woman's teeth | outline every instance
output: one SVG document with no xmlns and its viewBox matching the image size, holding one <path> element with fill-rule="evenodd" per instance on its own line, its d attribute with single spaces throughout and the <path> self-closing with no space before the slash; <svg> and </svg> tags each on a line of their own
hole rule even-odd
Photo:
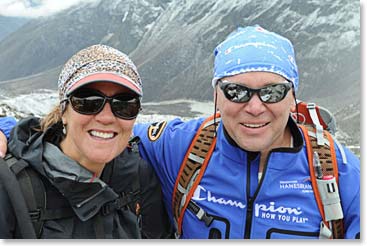
<svg viewBox="0 0 367 246">
<path fill-rule="evenodd" d="M 90 130 L 90 134 L 93 136 L 105 139 L 108 139 L 113 138 L 114 134 L 113 133 L 109 133 L 94 131 L 95 130 L 91 131 Z"/>
</svg>

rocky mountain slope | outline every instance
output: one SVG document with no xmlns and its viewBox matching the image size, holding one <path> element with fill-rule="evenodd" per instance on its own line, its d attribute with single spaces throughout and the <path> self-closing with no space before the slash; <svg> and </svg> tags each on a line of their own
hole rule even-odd
<svg viewBox="0 0 367 246">
<path fill-rule="evenodd" d="M 354 127 L 346 130 L 351 136 L 359 138 L 360 106 L 360 16 L 358 1 L 330 0 L 264 0 L 260 1 L 248 0 L 158 0 L 149 1 L 123 0 L 97 0 L 91 4 L 82 4 L 50 17 L 39 18 L 29 22 L 0 42 L 0 93 L 17 94 L 39 88 L 56 89 L 57 76 L 61 66 L 73 53 L 82 48 L 95 43 L 105 43 L 128 53 L 137 65 L 143 78 L 145 101 L 155 101 L 182 98 L 201 100 L 208 100 L 212 98 L 212 89 L 210 85 L 214 47 L 238 26 L 258 24 L 265 28 L 285 35 L 294 42 L 300 74 L 300 87 L 298 95 L 302 99 L 319 103 L 333 111 L 344 127 Z"/>
</svg>

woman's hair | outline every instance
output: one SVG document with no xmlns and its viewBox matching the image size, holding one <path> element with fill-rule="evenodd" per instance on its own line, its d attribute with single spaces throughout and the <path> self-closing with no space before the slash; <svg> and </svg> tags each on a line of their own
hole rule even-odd
<svg viewBox="0 0 367 246">
<path fill-rule="evenodd" d="M 61 109 L 59 105 L 56 105 L 51 112 L 46 115 L 42 120 L 41 118 L 40 127 L 40 131 L 44 132 L 46 129 L 55 124 L 61 121 L 62 121 L 61 115 L 62 117 L 61 110 Z"/>
</svg>

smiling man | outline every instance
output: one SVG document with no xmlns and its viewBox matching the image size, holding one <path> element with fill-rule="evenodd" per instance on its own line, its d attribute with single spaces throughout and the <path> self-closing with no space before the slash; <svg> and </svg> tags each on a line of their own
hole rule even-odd
<svg viewBox="0 0 367 246">
<path fill-rule="evenodd" d="M 186 122 L 180 120 L 135 126 L 134 134 L 140 136 L 142 141 L 140 148 L 143 157 L 152 164 L 160 179 L 166 205 L 178 229 L 178 237 L 183 238 L 286 238 L 299 239 L 324 237 L 324 230 L 319 226 L 322 219 L 313 192 L 310 179 L 310 172 L 304 136 L 290 114 L 296 110 L 296 100 L 295 95 L 299 85 L 298 72 L 292 43 L 286 38 L 257 26 L 240 28 L 228 36 L 215 50 L 214 76 L 213 81 L 215 106 L 219 113 L 215 116 L 208 119 L 197 119 Z M 359 160 L 347 149 L 340 147 L 335 150 L 338 164 L 340 197 L 344 216 L 344 237 L 349 238 L 358 238 L 360 229 L 359 214 Z M 342 156 L 346 156 L 347 165 L 343 164 Z M 348 187 L 356 187 L 352 191 Z"/>
</svg>

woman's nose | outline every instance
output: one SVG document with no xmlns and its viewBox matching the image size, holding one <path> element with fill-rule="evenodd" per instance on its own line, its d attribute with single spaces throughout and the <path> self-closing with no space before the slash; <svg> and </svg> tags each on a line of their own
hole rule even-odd
<svg viewBox="0 0 367 246">
<path fill-rule="evenodd" d="M 100 122 L 104 124 L 107 124 L 113 122 L 115 120 L 115 116 L 112 111 L 111 106 L 109 102 L 106 102 L 102 110 L 96 115 L 95 114 L 95 119 Z"/>
</svg>

